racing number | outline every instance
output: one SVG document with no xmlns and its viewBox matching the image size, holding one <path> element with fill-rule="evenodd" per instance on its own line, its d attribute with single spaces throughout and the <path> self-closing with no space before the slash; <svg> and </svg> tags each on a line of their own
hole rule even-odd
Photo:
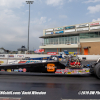
<svg viewBox="0 0 100 100">
<path fill-rule="evenodd" d="M 55 64 L 47 64 L 47 71 L 50 72 L 54 72 L 55 70 Z"/>
</svg>

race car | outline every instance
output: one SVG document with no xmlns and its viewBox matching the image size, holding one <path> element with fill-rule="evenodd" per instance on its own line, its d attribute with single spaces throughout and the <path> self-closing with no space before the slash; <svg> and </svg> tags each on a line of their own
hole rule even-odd
<svg viewBox="0 0 100 100">
<path fill-rule="evenodd" d="M 69 54 L 67 58 L 66 56 L 66 64 L 64 64 L 60 62 L 59 61 L 58 57 L 56 56 L 51 56 L 47 61 L 43 61 L 35 63 L 22 63 L 18 64 L 4 65 L 0 65 L 0 71 L 7 71 L 12 72 L 10 71 L 21 72 L 32 72 L 47 73 L 62 74 L 66 74 L 64 75 L 69 74 L 90 74 L 88 73 L 95 74 L 99 79 L 100 77 L 100 59 L 97 60 L 99 61 L 90 64 L 88 65 L 82 65 L 82 63 L 80 62 L 82 62 L 79 58 L 79 57 L 74 58 L 74 56 L 70 55 Z"/>
</svg>

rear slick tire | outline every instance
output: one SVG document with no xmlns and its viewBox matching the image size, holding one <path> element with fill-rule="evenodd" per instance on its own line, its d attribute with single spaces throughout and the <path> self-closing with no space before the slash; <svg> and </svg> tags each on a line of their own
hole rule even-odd
<svg viewBox="0 0 100 100">
<path fill-rule="evenodd" d="M 98 79 L 99 78 L 100 80 L 100 63 L 98 63 L 95 67 L 95 73 Z"/>
</svg>

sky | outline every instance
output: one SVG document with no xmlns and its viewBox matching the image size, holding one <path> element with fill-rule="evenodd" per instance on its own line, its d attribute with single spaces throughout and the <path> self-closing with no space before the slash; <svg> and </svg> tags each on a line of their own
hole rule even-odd
<svg viewBox="0 0 100 100">
<path fill-rule="evenodd" d="M 31 50 L 38 49 L 41 45 L 43 40 L 40 38 L 38 37 L 43 36 L 43 29 L 66 26 L 68 25 L 72 25 L 91 22 L 98 21 L 100 21 L 100 0 L 34 0 L 34 3 L 30 5 L 30 24 L 29 43 L 29 50 Z M 0 0 L 0 48 L 2 47 L 8 50 L 15 51 L 23 45 L 27 48 L 28 36 L 28 26 L 29 10 L 29 6 L 26 2 L 26 0 Z"/>
</svg>

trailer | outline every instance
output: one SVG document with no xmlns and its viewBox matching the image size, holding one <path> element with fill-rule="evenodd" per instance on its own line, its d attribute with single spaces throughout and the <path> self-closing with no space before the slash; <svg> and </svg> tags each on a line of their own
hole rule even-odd
<svg viewBox="0 0 100 100">
<path fill-rule="evenodd" d="M 43 61 L 34 63 L 24 63 L 16 64 L 4 65 L 0 65 L 0 71 L 15 72 L 23 72 L 38 73 L 47 73 L 46 76 L 49 72 L 52 76 L 52 74 L 59 75 L 57 74 L 61 75 L 64 74 L 62 75 L 74 74 L 72 75 L 77 74 L 92 74 L 96 75 L 100 80 L 100 59 L 97 60 L 97 62 L 91 63 L 87 65 L 82 65 L 81 61 L 82 62 L 79 58 L 80 57 L 71 56 L 73 55 L 68 55 L 66 58 L 66 64 L 64 64 L 60 62 L 59 63 L 59 58 L 56 56 L 51 56 L 47 61 Z"/>
</svg>

